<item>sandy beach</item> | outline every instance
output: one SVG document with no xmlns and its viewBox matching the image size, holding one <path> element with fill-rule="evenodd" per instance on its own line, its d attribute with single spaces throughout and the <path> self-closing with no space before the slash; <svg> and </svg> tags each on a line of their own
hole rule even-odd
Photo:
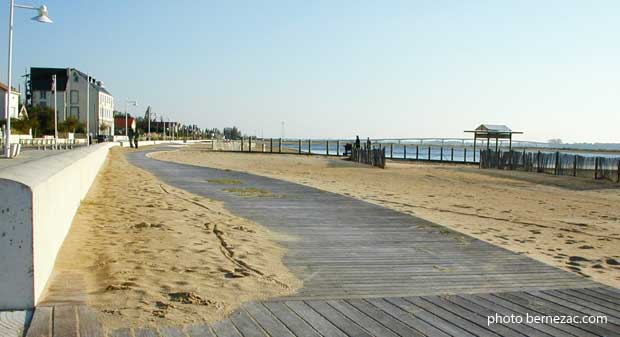
<svg viewBox="0 0 620 337">
<path fill-rule="evenodd" d="M 65 303 L 85 303 L 97 311 L 104 326 L 110 330 L 123 327 L 164 326 L 203 322 L 213 322 L 223 318 L 244 302 L 294 293 L 303 284 L 281 263 L 285 250 L 271 240 L 272 233 L 253 222 L 231 215 L 220 203 L 179 190 L 164 184 L 151 174 L 135 167 L 127 162 L 122 153 L 133 150 L 116 148 L 111 150 L 108 160 L 78 211 L 69 234 L 63 245 L 40 305 L 55 305 Z"/>
<path fill-rule="evenodd" d="M 484 170 L 471 166 L 406 162 L 388 162 L 388 168 L 384 170 L 356 164 L 337 158 L 276 154 L 211 152 L 200 144 L 173 151 L 151 154 L 157 159 L 247 172 L 302 184 L 364 200 L 429 220 L 543 262 L 615 287 L 620 286 L 620 208 L 620 185 L 572 177 L 558 177 L 534 173 Z"/>
</svg>

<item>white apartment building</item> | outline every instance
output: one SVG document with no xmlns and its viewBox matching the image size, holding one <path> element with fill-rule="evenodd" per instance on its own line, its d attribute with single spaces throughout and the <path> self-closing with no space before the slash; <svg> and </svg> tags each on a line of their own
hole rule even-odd
<svg viewBox="0 0 620 337">
<path fill-rule="evenodd" d="M 10 92 L 9 106 L 10 118 L 18 118 L 19 108 L 19 102 L 20 92 L 13 88 Z M 8 89 L 7 85 L 3 83 L 0 83 L 0 119 L 4 120 L 5 114 L 5 101 L 6 93 Z"/>
<path fill-rule="evenodd" d="M 69 116 L 76 116 L 81 123 L 86 124 L 87 101 L 86 97 L 88 92 L 90 109 L 89 130 L 92 135 L 114 135 L 114 120 L 113 116 L 114 106 L 114 98 L 101 81 L 95 79 L 74 68 L 31 68 L 31 82 L 32 104 L 36 106 L 43 106 L 54 107 L 54 95 L 52 91 L 52 75 L 56 75 L 56 105 L 59 123 L 63 121 Z"/>
</svg>

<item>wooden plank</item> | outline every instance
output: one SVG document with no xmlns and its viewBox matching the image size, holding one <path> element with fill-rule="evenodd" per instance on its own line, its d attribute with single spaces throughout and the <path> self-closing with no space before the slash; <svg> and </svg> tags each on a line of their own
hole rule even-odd
<svg viewBox="0 0 620 337">
<path fill-rule="evenodd" d="M 557 315 L 583 316 L 584 313 L 576 311 L 566 307 L 557 304 L 553 302 L 547 301 L 529 294 L 522 292 L 516 293 L 510 293 L 509 295 L 512 297 L 516 297 L 524 299 L 529 300 L 531 304 L 535 306 L 547 308 L 549 313 L 553 312 Z M 606 336 L 613 335 L 612 331 L 604 327 L 592 324 L 586 325 L 574 325 L 583 330 L 590 332 L 595 335 L 600 336 Z"/>
<path fill-rule="evenodd" d="M 444 299 L 461 307 L 476 313 L 486 318 L 490 316 L 494 316 L 498 313 L 484 306 L 479 305 L 473 302 L 467 300 L 467 296 L 466 295 L 462 297 L 457 295 L 453 295 L 449 296 L 445 296 Z M 514 332 L 513 333 L 524 336 L 534 336 L 540 334 L 540 332 L 527 325 L 523 324 L 517 326 L 509 324 L 500 324 L 510 329 Z"/>
<path fill-rule="evenodd" d="M 511 310 L 495 303 L 479 297 L 470 295 L 457 295 L 467 301 L 489 309 L 501 316 L 519 315 L 520 313 Z M 528 327 L 522 331 L 530 331 L 533 329 L 535 332 L 528 335 L 541 336 L 554 336 L 553 331 L 549 332 L 541 330 L 539 325 L 537 325 L 530 323 L 525 322 L 518 327 Z"/>
<path fill-rule="evenodd" d="M 616 302 L 601 299 L 597 297 L 574 290 L 570 289 L 565 289 L 561 290 L 556 290 L 552 292 L 556 293 L 560 293 L 573 298 L 581 303 L 586 302 L 595 304 L 603 308 L 606 308 L 612 312 L 614 317 L 620 317 L 620 305 Z"/>
<path fill-rule="evenodd" d="M 372 334 L 376 336 L 389 337 L 397 337 L 398 335 L 393 332 L 387 327 L 374 320 L 373 318 L 365 314 L 353 307 L 349 304 L 342 300 L 328 300 L 327 303 L 331 306 L 363 328 L 368 331 Z"/>
<path fill-rule="evenodd" d="M 607 315 L 616 319 L 620 319 L 620 312 L 614 310 L 607 307 L 608 306 L 603 306 L 598 304 L 593 301 L 587 300 L 563 293 L 558 291 L 553 290 L 551 291 L 542 291 L 545 293 L 552 296 L 556 297 L 565 301 L 571 302 L 586 307 L 590 308 L 600 313 Z"/>
<path fill-rule="evenodd" d="M 84 305 L 77 306 L 78 313 L 79 327 L 79 335 L 82 337 L 88 336 L 89 337 L 103 337 L 103 331 L 101 326 L 97 319 L 96 313 L 91 309 Z"/>
<path fill-rule="evenodd" d="M 273 336 L 294 336 L 292 332 L 281 322 L 264 306 L 257 303 L 252 303 L 247 305 L 243 308 L 262 328 L 262 329 L 266 331 L 268 335 Z"/>
<path fill-rule="evenodd" d="M 32 318 L 32 310 L 17 310 L 15 311 L 0 311 L 0 336 L 15 337 L 22 337 L 25 333 L 29 323 Z"/>
<path fill-rule="evenodd" d="M 285 304 L 305 321 L 321 334 L 324 336 L 346 336 L 346 334 L 344 333 L 323 317 L 302 301 L 286 301 Z"/>
<path fill-rule="evenodd" d="M 418 331 L 414 328 L 409 326 L 369 303 L 363 300 L 351 299 L 347 299 L 345 302 L 377 321 L 383 325 L 389 327 L 389 329 L 402 336 L 425 336 Z"/>
<path fill-rule="evenodd" d="M 515 336 L 520 336 L 522 335 L 509 328 L 500 324 L 493 324 L 489 325 L 488 322 L 487 317 L 459 306 L 439 296 L 430 296 L 422 298 L 434 305 L 452 313 L 479 326 L 487 329 L 500 336 L 506 337 Z"/>
<path fill-rule="evenodd" d="M 220 321 L 216 323 L 212 326 L 212 330 L 217 337 L 243 337 L 240 333 L 228 318 L 227 320 Z"/>
<path fill-rule="evenodd" d="M 162 327 L 158 329 L 161 336 L 162 337 L 188 337 L 180 328 L 176 327 Z"/>
<path fill-rule="evenodd" d="M 371 335 L 360 326 L 336 310 L 324 301 L 316 300 L 314 301 L 305 301 L 305 303 L 311 307 L 317 312 L 324 317 L 329 321 L 335 326 L 350 336 L 364 336 L 371 337 Z"/>
<path fill-rule="evenodd" d="M 215 337 L 210 328 L 207 324 L 200 324 L 198 325 L 193 325 L 186 327 L 186 331 L 188 336 L 191 337 Z"/>
<path fill-rule="evenodd" d="M 310 325 L 289 308 L 282 302 L 268 302 L 263 304 L 266 308 L 296 336 L 301 337 L 318 337 L 319 335 Z"/>
<path fill-rule="evenodd" d="M 257 323 L 244 311 L 241 310 L 236 312 L 229 318 L 240 333 L 245 337 L 263 337 L 267 335 Z"/>
<path fill-rule="evenodd" d="M 595 288 L 588 288 L 589 290 L 602 294 L 602 295 L 617 299 L 619 302 L 620 300 L 620 291 L 617 291 L 614 289 L 609 288 L 605 287 L 597 287 Z"/>
<path fill-rule="evenodd" d="M 482 294 L 475 296 L 481 298 L 482 298 L 514 311 L 517 314 L 524 317 L 528 314 L 531 315 L 537 315 L 538 313 L 531 309 L 526 308 L 492 295 L 488 294 Z M 573 335 L 563 330 L 560 325 L 542 324 L 535 324 L 538 329 L 542 331 L 546 332 L 554 336 L 573 336 Z"/>
<path fill-rule="evenodd" d="M 399 298 L 393 298 L 389 301 L 386 299 L 367 299 L 368 302 L 409 326 L 428 336 L 446 337 L 449 336 L 448 334 L 407 311 L 410 306 L 403 300 Z M 395 303 L 389 302 L 394 301 Z"/>
<path fill-rule="evenodd" d="M 560 316 L 564 314 L 553 309 L 543 303 L 527 298 L 520 297 L 510 293 L 503 293 L 499 294 L 493 294 L 498 297 L 539 313 L 538 316 Z M 577 336 L 584 337 L 594 337 L 599 335 L 587 331 L 582 329 L 578 326 L 574 326 L 567 324 L 562 324 L 562 330 Z"/>
<path fill-rule="evenodd" d="M 135 337 L 160 337 L 160 334 L 154 329 L 156 328 L 137 328 L 139 329 L 134 329 L 134 333 Z"/>
<path fill-rule="evenodd" d="M 578 312 L 580 312 L 585 315 L 591 315 L 595 316 L 598 315 L 602 315 L 602 313 L 591 308 L 584 306 L 580 304 L 571 302 L 558 297 L 552 296 L 548 294 L 541 291 L 528 291 L 527 293 L 531 295 L 539 298 L 545 300 L 555 303 L 558 305 L 566 307 Z M 611 318 L 609 322 L 614 322 Z"/>
<path fill-rule="evenodd" d="M 77 314 L 77 307 L 70 305 L 63 305 L 61 306 L 55 306 L 53 313 L 53 329 L 54 337 L 78 337 Z"/>
<path fill-rule="evenodd" d="M 408 297 L 404 299 L 417 307 L 445 320 L 459 327 L 465 331 L 467 335 L 486 336 L 500 336 L 487 329 L 479 326 L 448 311 L 438 306 L 434 305 L 423 298 L 419 297 Z"/>
<path fill-rule="evenodd" d="M 602 294 L 591 289 L 586 288 L 583 288 L 579 289 L 570 289 L 589 296 L 594 297 L 600 300 L 614 304 L 620 303 L 620 299 L 615 297 L 610 297 L 612 296 Z"/>
<path fill-rule="evenodd" d="M 42 307 L 40 306 L 35 309 L 32 320 L 28 329 L 26 337 L 52 337 L 53 321 L 53 307 Z"/>
</svg>

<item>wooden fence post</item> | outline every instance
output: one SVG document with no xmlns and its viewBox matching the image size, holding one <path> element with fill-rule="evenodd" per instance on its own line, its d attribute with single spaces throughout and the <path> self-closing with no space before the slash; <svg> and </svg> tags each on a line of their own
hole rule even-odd
<svg viewBox="0 0 620 337">
<path fill-rule="evenodd" d="M 419 145 L 416 145 L 416 157 L 415 157 L 417 161 L 419 158 Z"/>
<path fill-rule="evenodd" d="M 407 156 L 406 145 L 403 145 L 404 157 L 402 158 L 406 159 Z"/>
<path fill-rule="evenodd" d="M 252 137 L 249 137 L 248 142 L 248 152 L 252 152 Z"/>
<path fill-rule="evenodd" d="M 576 177 L 577 167 L 577 157 L 578 159 L 577 155 L 574 155 L 573 170 L 573 176 Z"/>
<path fill-rule="evenodd" d="M 454 160 L 454 149 L 452 146 L 451 151 L 451 162 L 455 161 Z"/>
<path fill-rule="evenodd" d="M 298 141 L 299 148 L 298 150 L 298 154 L 301 154 L 302 152 L 302 141 L 300 138 Z"/>
<path fill-rule="evenodd" d="M 244 139 L 242 136 L 241 141 L 241 150 L 243 153 L 244 149 Z"/>
<path fill-rule="evenodd" d="M 337 156 L 341 155 L 339 153 L 340 142 L 341 141 L 337 140 L 336 145 L 336 156 Z"/>
<path fill-rule="evenodd" d="M 557 175 L 560 175 L 560 169 L 561 171 L 560 164 L 560 154 L 558 150 L 556 153 L 555 174 Z"/>
<path fill-rule="evenodd" d="M 620 183 L 620 159 L 618 160 L 617 173 L 617 182 Z"/>
<path fill-rule="evenodd" d="M 443 147 L 440 147 L 440 161 L 443 161 Z"/>
<path fill-rule="evenodd" d="M 311 145 L 312 147 L 311 139 L 308 139 L 308 155 L 311 155 Z"/>
<path fill-rule="evenodd" d="M 595 157 L 595 162 L 594 179 L 597 180 L 598 178 L 598 174 L 599 158 L 597 157 Z"/>
<path fill-rule="evenodd" d="M 329 156 L 329 140 L 326 140 L 326 155 Z"/>
<path fill-rule="evenodd" d="M 430 162 L 431 158 L 431 146 L 429 146 L 428 151 L 428 159 Z"/>
<path fill-rule="evenodd" d="M 270 153 L 273 153 L 273 138 L 270 138 Z"/>
<path fill-rule="evenodd" d="M 540 167 L 540 156 L 541 154 L 540 149 L 537 153 L 537 172 L 542 172 L 541 168 Z"/>
<path fill-rule="evenodd" d="M 393 159 L 393 144 L 390 144 L 390 158 Z"/>
<path fill-rule="evenodd" d="M 279 142 L 278 146 L 279 150 L 279 153 L 282 153 L 282 138 L 279 138 Z"/>
<path fill-rule="evenodd" d="M 464 148 L 464 163 L 467 163 L 467 150 L 468 149 Z"/>
</svg>

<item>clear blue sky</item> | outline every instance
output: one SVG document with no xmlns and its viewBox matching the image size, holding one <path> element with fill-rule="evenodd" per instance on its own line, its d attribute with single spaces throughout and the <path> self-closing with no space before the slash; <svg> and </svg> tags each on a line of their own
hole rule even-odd
<svg viewBox="0 0 620 337">
<path fill-rule="evenodd" d="M 278 137 L 283 120 L 287 137 L 412 137 L 466 137 L 462 132 L 482 122 L 506 124 L 525 133 L 521 139 L 540 140 L 559 137 L 566 141 L 620 142 L 620 1 L 302 1 L 140 1 L 46 0 L 54 25 L 43 25 L 27 20 L 36 13 L 18 9 L 16 18 L 14 80 L 29 66 L 76 67 L 104 81 L 115 97 L 119 111 L 125 98 L 136 98 L 141 105 L 137 110 L 142 114 L 147 104 L 177 120 L 212 127 L 236 125 L 246 132 Z M 0 5 L 0 78 L 6 83 L 7 4 Z"/>
</svg>

